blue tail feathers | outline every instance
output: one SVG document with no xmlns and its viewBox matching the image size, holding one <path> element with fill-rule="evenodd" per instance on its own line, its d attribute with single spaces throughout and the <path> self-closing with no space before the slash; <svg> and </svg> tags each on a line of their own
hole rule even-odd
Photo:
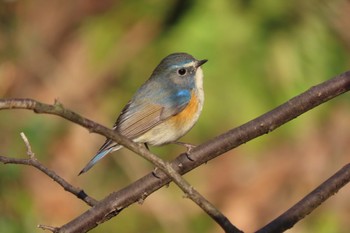
<svg viewBox="0 0 350 233">
<path fill-rule="evenodd" d="M 90 161 L 80 172 L 78 175 L 82 175 L 81 174 L 86 172 L 94 166 L 97 162 L 103 158 L 108 154 L 114 151 L 118 150 L 123 147 L 120 145 L 119 145 L 110 139 L 106 139 L 105 143 L 103 144 L 97 153 Z"/>
<path fill-rule="evenodd" d="M 100 160 L 104 157 L 114 149 L 115 148 L 111 147 L 105 150 L 101 151 L 95 155 L 85 167 L 80 171 L 79 175 L 81 175 L 81 174 L 86 172 L 92 167 Z"/>
</svg>

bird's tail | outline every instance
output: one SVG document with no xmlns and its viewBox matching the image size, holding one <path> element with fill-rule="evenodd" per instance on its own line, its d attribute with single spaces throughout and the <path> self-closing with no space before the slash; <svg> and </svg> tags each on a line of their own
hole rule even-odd
<svg viewBox="0 0 350 233">
<path fill-rule="evenodd" d="M 109 139 L 107 139 L 105 143 L 102 146 L 97 153 L 89 162 L 80 172 L 79 175 L 80 175 L 86 172 L 90 169 L 100 160 L 108 154 L 113 151 L 119 150 L 122 146 L 117 144 L 113 141 Z"/>
</svg>

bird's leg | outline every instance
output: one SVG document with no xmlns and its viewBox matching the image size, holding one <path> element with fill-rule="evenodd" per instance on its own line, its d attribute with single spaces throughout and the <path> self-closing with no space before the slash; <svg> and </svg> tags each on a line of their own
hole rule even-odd
<svg viewBox="0 0 350 233">
<path fill-rule="evenodd" d="M 187 157 L 190 161 L 194 161 L 195 160 L 191 158 L 190 155 L 191 152 L 196 146 L 192 144 L 181 142 L 177 141 L 173 143 L 179 145 L 186 147 L 187 151 L 186 152 Z"/>
<path fill-rule="evenodd" d="M 158 167 L 155 167 L 153 171 L 152 172 L 152 173 L 155 177 L 159 179 L 160 177 L 161 176 L 157 175 L 157 173 L 159 169 Z M 149 151 L 149 147 L 147 143 L 144 143 L 145 148 Z"/>
<path fill-rule="evenodd" d="M 147 143 L 144 143 L 144 145 L 149 152 L 149 147 Z"/>
<path fill-rule="evenodd" d="M 153 171 L 152 170 L 152 174 L 157 178 L 160 179 L 160 176 L 156 173 L 160 170 L 159 169 L 158 167 L 155 167 Z"/>
</svg>

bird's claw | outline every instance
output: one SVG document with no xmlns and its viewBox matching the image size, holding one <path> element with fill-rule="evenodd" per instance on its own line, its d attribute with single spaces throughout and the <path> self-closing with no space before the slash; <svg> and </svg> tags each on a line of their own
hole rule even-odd
<svg viewBox="0 0 350 233">
<path fill-rule="evenodd" d="M 152 174 L 157 178 L 160 179 L 160 176 L 156 173 L 160 170 L 159 169 L 158 167 L 155 167 L 153 171 L 152 170 Z"/>
<path fill-rule="evenodd" d="M 187 158 L 191 161 L 193 161 L 195 160 L 191 158 L 190 155 L 191 151 L 197 146 L 192 144 L 181 142 L 175 142 L 175 144 L 180 145 L 186 147 L 187 150 L 186 153 Z"/>
</svg>

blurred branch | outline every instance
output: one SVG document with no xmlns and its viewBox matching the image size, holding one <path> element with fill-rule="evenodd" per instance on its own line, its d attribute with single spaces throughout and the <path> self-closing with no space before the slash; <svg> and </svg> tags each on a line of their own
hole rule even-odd
<svg viewBox="0 0 350 233">
<path fill-rule="evenodd" d="M 331 196 L 340 190 L 345 185 L 350 182 L 350 164 L 347 164 L 331 177 L 306 196 L 292 207 L 285 212 L 277 218 L 256 232 L 257 233 L 282 232 L 292 227 L 296 223 L 310 213 L 321 204 Z"/>
<path fill-rule="evenodd" d="M 23 132 L 21 132 L 21 136 L 26 146 L 27 150 L 27 155 L 30 157 L 26 159 L 11 158 L 3 156 L 0 156 L 0 162 L 4 164 L 17 164 L 28 165 L 34 167 L 42 172 L 51 178 L 60 185 L 67 191 L 73 194 L 77 197 L 82 200 L 90 206 L 94 206 L 97 202 L 98 201 L 89 196 L 81 189 L 77 188 L 73 186 L 58 175 L 53 171 L 49 169 L 42 164 L 35 158 L 35 154 L 32 152 L 31 147 L 29 141 Z"/>
<path fill-rule="evenodd" d="M 349 71 L 311 88 L 305 92 L 291 99 L 278 107 L 255 119 L 214 138 L 205 143 L 198 146 L 191 151 L 191 161 L 187 158 L 186 154 L 182 154 L 170 163 L 173 169 L 181 175 L 232 149 L 257 137 L 272 131 L 289 121 L 317 106 L 349 90 L 350 88 L 350 71 Z M 169 177 L 162 172 L 156 177 L 151 173 L 143 177 L 132 184 L 117 192 L 112 193 L 87 211 L 62 227 L 58 228 L 57 232 L 85 232 L 93 228 L 116 215 L 129 205 L 144 199 L 153 192 L 157 190 L 171 181 Z M 75 113 L 63 108 L 61 104 L 47 105 L 28 99 L 12 99 L 10 100 L 0 100 L 0 109 L 20 108 L 33 110 L 37 113 L 45 113 L 58 115 L 83 126 L 96 133 L 103 135 L 124 145 L 128 148 L 142 155 L 149 153 L 145 148 L 138 144 L 133 143 L 129 140 L 122 137 L 113 131 L 89 120 L 81 117 Z M 318 206 L 311 206 L 307 212 L 309 213 Z"/>
<path fill-rule="evenodd" d="M 227 218 L 197 191 L 184 179 L 181 176 L 169 163 L 165 162 L 145 148 L 143 144 L 135 143 L 113 130 L 107 128 L 81 116 L 72 111 L 66 109 L 56 100 L 53 106 L 39 102 L 32 99 L 4 99 L 0 101 L 0 109 L 27 109 L 34 110 L 35 113 L 43 113 L 57 115 L 82 126 L 88 129 L 92 132 L 98 133 L 114 140 L 118 143 L 133 151 L 152 163 L 157 167 L 177 185 L 183 190 L 187 197 L 193 201 L 200 207 L 227 232 L 239 233 L 241 231 L 234 226 Z M 111 203 L 105 203 L 104 209 L 108 211 L 112 207 L 112 210 L 99 218 L 89 218 L 89 226 L 95 227 L 99 223 L 106 221 L 112 217 L 111 213 L 115 212 L 114 207 L 109 204 Z M 30 162 L 31 164 L 35 163 L 41 170 L 47 168 L 37 165 L 38 161 L 35 159 L 20 160 L 23 162 Z M 133 192 L 124 194 L 129 197 L 134 196 Z M 146 197 L 144 192 L 139 198 L 139 200 Z M 55 232 L 62 232 L 56 228 Z M 80 228 L 77 232 L 81 232 Z"/>
</svg>

